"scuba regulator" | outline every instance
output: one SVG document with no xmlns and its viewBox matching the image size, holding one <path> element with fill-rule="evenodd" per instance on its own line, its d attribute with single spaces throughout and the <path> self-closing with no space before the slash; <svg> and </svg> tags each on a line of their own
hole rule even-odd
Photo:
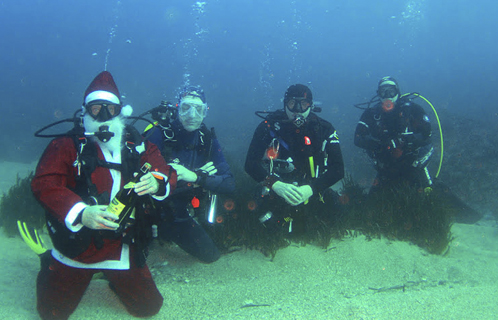
<svg viewBox="0 0 498 320">
<path fill-rule="evenodd" d="M 159 122 L 162 126 L 170 124 L 172 120 L 173 120 L 177 117 L 178 113 L 177 109 L 171 102 L 162 100 L 158 107 L 155 108 L 149 111 L 153 120 Z"/>
</svg>

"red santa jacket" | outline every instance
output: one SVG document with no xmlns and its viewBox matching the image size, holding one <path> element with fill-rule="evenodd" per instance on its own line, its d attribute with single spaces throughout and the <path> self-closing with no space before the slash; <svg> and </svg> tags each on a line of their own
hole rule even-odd
<svg viewBox="0 0 498 320">
<path fill-rule="evenodd" d="M 47 147 L 38 164 L 35 175 L 32 181 L 32 189 L 35 196 L 46 210 L 61 223 L 72 229 L 71 224 L 84 206 L 83 199 L 73 191 L 76 186 L 76 178 L 78 174 L 78 168 L 74 165 L 77 158 L 77 153 L 75 143 L 71 137 L 62 137 L 53 140 Z M 100 267 L 114 269 L 112 261 L 124 260 L 128 262 L 127 257 L 123 257 L 124 250 L 122 246 L 122 239 L 118 237 L 114 239 L 104 239 L 104 246 L 98 250 L 93 241 L 86 251 L 76 257 L 71 261 L 61 255 L 57 257 L 53 254 L 55 258 L 64 263 L 71 265 L 80 263 L 85 264 L 97 264 L 96 268 Z M 145 150 L 140 157 L 140 166 L 146 162 L 151 163 L 152 171 L 169 177 L 165 195 L 159 195 L 159 200 L 163 199 L 176 187 L 176 172 L 166 163 L 157 147 L 153 144 L 145 141 Z M 116 190 L 122 187 L 126 181 L 121 180 L 120 172 L 103 167 L 97 166 L 91 175 L 91 180 L 95 185 L 99 194 L 106 192 L 113 197 Z M 105 156 L 100 147 L 94 142 L 88 142 L 95 144 L 98 159 L 105 160 Z M 119 186 L 113 185 L 117 179 L 121 181 Z M 109 265 L 105 261 L 111 261 Z"/>
</svg>

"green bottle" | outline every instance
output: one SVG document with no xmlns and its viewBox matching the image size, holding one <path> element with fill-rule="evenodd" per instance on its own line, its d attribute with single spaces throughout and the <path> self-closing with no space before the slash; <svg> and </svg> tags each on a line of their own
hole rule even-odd
<svg viewBox="0 0 498 320">
<path fill-rule="evenodd" d="M 110 212 L 114 214 L 118 217 L 115 222 L 119 224 L 119 226 L 115 231 L 116 233 L 120 233 L 128 226 L 133 224 L 135 217 L 135 208 L 136 202 L 138 198 L 138 194 L 134 190 L 135 184 L 139 182 L 141 177 L 148 173 L 152 167 L 149 163 L 145 163 L 142 167 L 138 173 L 138 175 L 133 178 L 126 184 L 122 188 L 111 201 L 107 209 Z"/>
</svg>

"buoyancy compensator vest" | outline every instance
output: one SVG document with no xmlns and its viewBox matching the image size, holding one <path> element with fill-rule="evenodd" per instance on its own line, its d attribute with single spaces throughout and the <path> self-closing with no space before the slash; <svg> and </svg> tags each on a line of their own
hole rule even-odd
<svg viewBox="0 0 498 320">
<path fill-rule="evenodd" d="M 81 197 L 86 204 L 90 205 L 109 205 L 110 195 L 106 192 L 98 195 L 97 188 L 91 179 L 91 175 L 97 167 L 103 167 L 120 171 L 122 176 L 123 181 L 128 181 L 139 168 L 140 157 L 143 150 L 142 138 L 138 131 L 132 126 L 126 126 L 125 131 L 125 146 L 122 150 L 122 164 L 109 163 L 98 158 L 96 144 L 86 138 L 80 128 L 76 128 L 70 131 L 67 135 L 73 138 L 77 154 L 76 160 L 73 165 L 77 168 L 76 185 L 73 191 Z M 79 232 L 73 232 L 51 214 L 47 213 L 47 225 L 49 234 L 56 249 L 68 258 L 74 258 L 88 249 L 92 241 L 97 249 L 103 248 L 103 239 L 116 239 L 123 238 L 122 234 L 118 234 L 113 231 L 95 230 L 84 227 Z M 130 241 L 132 237 L 140 236 L 136 229 L 142 228 L 143 221 L 140 221 L 140 214 L 137 214 L 136 222 L 133 228 L 135 232 L 128 232 L 127 237 L 122 241 Z M 151 229 L 145 227 L 145 230 Z"/>
</svg>

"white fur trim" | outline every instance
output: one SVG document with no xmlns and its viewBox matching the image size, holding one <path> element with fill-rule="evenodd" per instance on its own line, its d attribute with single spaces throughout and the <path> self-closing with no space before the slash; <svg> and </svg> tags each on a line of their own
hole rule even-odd
<svg viewBox="0 0 498 320">
<path fill-rule="evenodd" d="M 144 153 L 146 151 L 145 144 L 142 142 L 141 144 L 135 147 L 136 151 L 140 154 Z"/>
<path fill-rule="evenodd" d="M 53 257 L 58 261 L 68 266 L 76 268 L 87 269 L 104 269 L 127 270 L 130 268 L 130 252 L 128 244 L 123 244 L 122 247 L 120 258 L 119 260 L 107 260 L 99 262 L 93 263 L 84 263 L 77 261 L 71 259 L 65 256 L 56 249 L 54 247 L 51 251 Z"/>
<path fill-rule="evenodd" d="M 125 105 L 121 110 L 121 112 L 122 116 L 127 117 L 131 116 L 131 115 L 133 112 L 133 108 L 129 105 Z"/>
<path fill-rule="evenodd" d="M 73 232 L 77 232 L 81 229 L 82 229 L 83 225 L 80 223 L 75 226 L 72 225 L 81 211 L 88 207 L 84 202 L 78 202 L 72 207 L 66 216 L 65 221 L 66 227 Z"/>
<path fill-rule="evenodd" d="M 89 103 L 90 102 L 97 100 L 103 100 L 111 102 L 115 104 L 120 104 L 120 101 L 118 97 L 114 94 L 110 92 L 101 90 L 97 90 L 99 91 L 94 91 L 89 94 L 85 97 L 85 105 Z"/>
<path fill-rule="evenodd" d="M 159 201 L 161 201 L 165 199 L 165 198 L 169 196 L 170 192 L 170 186 L 169 181 L 166 185 L 166 191 L 164 195 L 160 196 L 156 195 L 152 195 L 153 198 Z M 154 175 L 158 175 L 163 176 L 164 181 L 168 181 L 168 176 L 167 176 L 164 174 L 156 171 L 155 170 Z"/>
<path fill-rule="evenodd" d="M 118 193 L 121 188 L 121 172 L 117 170 L 113 169 L 109 169 L 113 182 L 112 186 L 111 191 L 110 199 L 113 199 L 117 193 Z M 112 155 L 109 150 L 105 148 L 101 148 L 101 150 L 103 154 L 105 159 L 108 163 L 121 164 L 121 152 L 114 152 Z"/>
</svg>

